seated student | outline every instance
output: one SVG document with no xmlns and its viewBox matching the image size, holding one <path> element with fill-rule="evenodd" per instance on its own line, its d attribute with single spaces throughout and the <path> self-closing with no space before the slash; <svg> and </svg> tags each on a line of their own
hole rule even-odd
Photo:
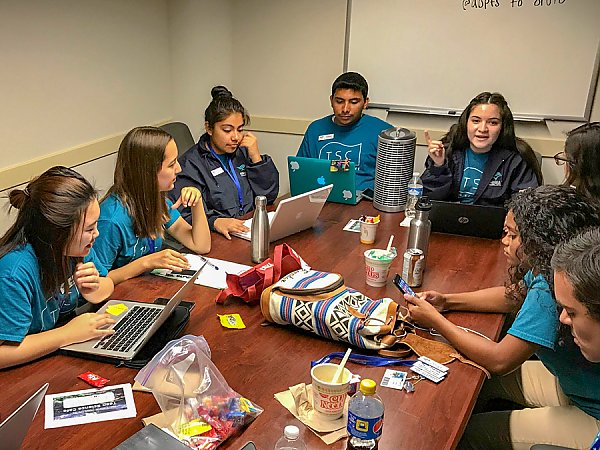
<svg viewBox="0 0 600 450">
<path fill-rule="evenodd" d="M 594 227 L 583 232 L 566 242 L 560 244 L 555 250 L 551 261 L 551 265 L 554 272 L 554 290 L 556 299 L 561 310 L 560 319 L 561 323 L 571 328 L 572 340 L 580 349 L 584 357 L 591 362 L 600 363 L 600 228 Z"/>
<path fill-rule="evenodd" d="M 565 143 L 564 151 L 553 156 L 557 165 L 564 165 L 565 169 L 565 184 L 573 186 L 581 193 L 595 200 L 595 202 L 600 203 L 600 122 L 595 122 L 582 125 L 572 130 L 568 133 Z"/>
<path fill-rule="evenodd" d="M 559 338 L 559 313 L 553 297 L 553 274 L 550 264 L 554 247 L 587 227 L 600 225 L 599 213 L 589 201 L 569 186 L 543 186 L 515 193 L 509 205 L 502 242 L 509 264 L 509 278 L 506 288 L 496 287 L 468 293 L 442 294 L 432 291 L 422 292 L 416 297 L 404 296 L 409 303 L 410 316 L 420 325 L 433 328 L 440 333 L 459 351 L 494 374 L 509 375 L 494 377 L 484 385 L 480 399 L 482 406 L 485 399 L 512 398 L 531 409 L 474 414 L 458 448 L 503 449 L 528 449 L 532 444 L 541 442 L 578 447 L 589 444 L 592 437 L 575 423 L 586 421 L 596 424 L 600 416 L 600 365 L 576 365 L 572 346 L 564 345 Z M 498 343 L 473 333 L 465 332 L 443 316 L 439 311 L 452 310 L 491 312 L 508 312 L 518 308 L 517 315 L 506 336 Z M 557 392 L 556 383 L 545 384 L 545 375 L 548 370 L 557 377 L 561 390 Z M 527 361 L 535 353 L 540 361 Z"/>
<path fill-rule="evenodd" d="M 210 228 L 224 235 L 227 239 L 231 239 L 229 232 L 243 232 L 248 231 L 240 217 L 254 210 L 255 197 L 261 195 L 266 196 L 269 204 L 273 203 L 279 192 L 279 174 L 272 159 L 268 156 L 260 153 L 256 137 L 252 133 L 243 131 L 250 120 L 247 111 L 225 86 L 216 86 L 211 91 L 212 100 L 205 111 L 205 132 L 200 138 L 197 144 L 182 155 L 179 160 L 182 171 L 169 195 L 172 200 L 178 198 L 184 186 L 196 186 L 202 193 Z M 181 209 L 182 217 L 189 222 L 194 221 L 189 209 L 184 204 Z"/>
<path fill-rule="evenodd" d="M 363 76 L 355 72 L 346 72 L 338 77 L 333 84 L 330 99 L 333 114 L 326 116 L 311 123 L 308 128 L 296 156 L 334 160 L 348 159 L 356 164 L 357 189 L 362 190 L 374 188 L 375 166 L 377 153 L 378 135 L 382 131 L 394 126 L 378 118 L 363 114 L 364 109 L 369 105 L 368 84 Z"/>
<path fill-rule="evenodd" d="M 0 239 L 0 369 L 31 361 L 52 352 L 65 345 L 84 341 L 112 333 L 101 328 L 115 322 L 106 314 L 89 313 L 78 316 L 59 328 L 54 328 L 59 318 L 75 310 L 80 296 L 91 303 L 99 303 L 111 295 L 114 288 L 113 282 L 97 262 L 92 245 L 98 235 L 97 224 L 99 209 L 96 190 L 78 173 L 65 167 L 58 166 L 50 169 L 29 183 L 24 190 L 16 189 L 9 193 L 10 204 L 19 210 L 15 223 Z"/>
<path fill-rule="evenodd" d="M 114 183 L 101 202 L 98 226 L 100 234 L 94 247 L 101 263 L 116 284 L 145 272 L 158 268 L 180 271 L 190 266 L 184 255 L 169 249 L 160 251 L 165 231 L 195 253 L 207 253 L 211 246 L 211 240 L 200 192 L 194 187 L 183 188 L 175 204 L 166 198 L 166 192 L 172 189 L 177 175 L 181 170 L 177 160 L 178 153 L 176 143 L 168 133 L 153 127 L 138 127 L 127 133 L 120 145 L 114 175 Z M 193 227 L 182 219 L 177 209 L 180 205 L 189 206 L 195 219 Z"/>
<path fill-rule="evenodd" d="M 424 188 L 424 193 L 434 200 L 457 201 L 464 203 L 502 206 L 515 192 L 528 187 L 536 187 L 543 183 L 541 169 L 533 152 L 528 145 L 518 145 L 515 137 L 512 113 L 502 94 L 485 92 L 473 98 L 461 115 L 457 124 L 453 125 L 441 141 L 431 140 L 429 133 L 425 131 L 429 154 L 425 163 L 426 168 L 421 177 Z"/>
</svg>

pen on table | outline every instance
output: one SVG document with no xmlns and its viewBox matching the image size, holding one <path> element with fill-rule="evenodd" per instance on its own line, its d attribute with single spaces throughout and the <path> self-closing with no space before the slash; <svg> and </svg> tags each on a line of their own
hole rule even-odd
<svg viewBox="0 0 600 450">
<path fill-rule="evenodd" d="M 199 256 L 199 258 L 209 266 L 214 268 L 215 270 L 219 270 L 219 267 L 217 266 L 206 258 L 202 256 Z"/>
</svg>

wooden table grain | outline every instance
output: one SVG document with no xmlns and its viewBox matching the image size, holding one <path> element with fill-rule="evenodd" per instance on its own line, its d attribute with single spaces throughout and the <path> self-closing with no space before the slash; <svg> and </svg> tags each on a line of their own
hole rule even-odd
<svg viewBox="0 0 600 450">
<path fill-rule="evenodd" d="M 264 408 L 264 413 L 238 435 L 228 440 L 220 448 L 238 450 L 246 441 L 253 440 L 259 450 L 271 450 L 287 424 L 297 424 L 309 449 L 344 450 L 347 441 L 343 440 L 328 447 L 274 399 L 274 394 L 300 382 L 310 383 L 310 362 L 334 351 L 345 351 L 346 346 L 286 327 L 264 326 L 259 306 L 229 300 L 225 305 L 214 304 L 218 290 L 194 285 L 187 296 L 197 303 L 185 333 L 205 336 L 211 348 L 213 360 L 232 388 Z M 412 394 L 384 388 L 377 388 L 385 404 L 385 421 L 379 449 L 384 450 L 409 449 L 450 449 L 455 447 L 467 421 L 484 378 L 480 370 L 454 361 L 446 380 L 438 385 L 425 381 L 420 382 Z M 342 273 L 348 285 L 374 298 L 389 297 L 402 301 L 397 290 L 388 279 L 386 287 L 374 288 L 365 284 L 363 251 L 373 247 L 384 248 L 392 233 L 400 256 L 392 264 L 391 273 L 401 272 L 403 251 L 406 245 L 407 229 L 398 226 L 404 214 L 382 214 L 375 244 L 370 246 L 360 244 L 358 234 L 341 231 L 349 219 L 365 214 L 377 214 L 371 203 L 362 202 L 353 207 L 327 203 L 315 227 L 284 239 L 313 267 L 320 270 Z M 444 292 L 473 290 L 502 284 L 506 273 L 505 262 L 499 241 L 432 234 L 422 289 L 434 289 Z M 111 384 L 132 383 L 137 371 L 82 359 L 54 354 L 25 365 L 0 371 L 1 390 L 0 417 L 4 418 L 42 384 L 49 381 L 49 394 L 90 388 L 76 376 L 89 370 L 109 379 Z M 141 418 L 161 412 L 152 394 L 136 392 L 134 396 L 137 409 L 137 418 L 45 430 L 42 406 L 31 427 L 23 447 L 29 449 L 111 449 L 141 428 Z M 118 285 L 112 298 L 151 301 L 158 297 L 170 297 L 178 288 L 181 282 L 145 275 Z M 213 235 L 213 249 L 209 256 L 250 265 L 250 242 L 234 238 L 231 242 L 219 235 Z M 497 314 L 450 313 L 449 318 L 454 322 L 478 331 L 496 339 L 504 318 Z M 248 327 L 243 330 L 224 329 L 220 325 L 216 314 L 239 313 Z M 348 363 L 350 370 L 380 382 L 385 370 Z"/>
</svg>

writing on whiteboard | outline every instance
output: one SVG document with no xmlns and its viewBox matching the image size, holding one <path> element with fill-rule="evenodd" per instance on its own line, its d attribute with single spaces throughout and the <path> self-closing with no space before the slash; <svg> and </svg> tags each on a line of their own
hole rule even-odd
<svg viewBox="0 0 600 450">
<path fill-rule="evenodd" d="M 513 8 L 519 8 L 525 6 L 544 7 L 548 7 L 565 4 L 567 0 L 503 0 L 504 4 L 509 5 Z M 462 8 L 464 11 L 476 9 L 479 10 L 484 10 L 501 7 L 500 0 L 461 0 Z"/>
</svg>

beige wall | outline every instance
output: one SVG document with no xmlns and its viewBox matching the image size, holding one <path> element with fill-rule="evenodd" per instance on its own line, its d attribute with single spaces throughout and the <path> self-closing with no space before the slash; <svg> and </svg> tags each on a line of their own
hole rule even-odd
<svg viewBox="0 0 600 450">
<path fill-rule="evenodd" d="M 199 132 L 201 115 L 210 98 L 210 86 L 219 83 L 231 84 L 231 10 L 229 1 L 196 0 L 152 0 L 54 1 L 32 0 L 20 1 L 0 1 L 0 83 L 3 103 L 0 112 L 0 134 L 3 138 L 0 167 L 0 234 L 14 221 L 14 215 L 6 215 L 8 188 L 20 185 L 55 164 L 64 164 L 76 168 L 103 192 L 112 182 L 116 150 L 124 132 L 138 125 L 157 124 L 173 119 L 190 123 L 193 132 Z"/>
<path fill-rule="evenodd" d="M 233 41 L 233 30 L 234 26 L 233 11 L 229 0 L 216 1 L 212 0 L 169 0 L 168 4 L 169 20 L 169 45 L 171 58 L 173 119 L 187 124 L 196 139 L 202 134 L 204 125 L 204 111 L 211 99 L 210 90 L 214 85 L 225 85 L 231 89 L 234 69 Z"/>
<path fill-rule="evenodd" d="M 232 0 L 234 24 L 233 31 L 234 54 L 233 79 L 234 93 L 241 99 L 252 115 L 282 117 L 305 119 L 328 114 L 331 82 L 340 72 L 343 65 L 346 7 L 346 0 L 308 0 L 302 1 L 284 0 L 280 1 L 266 0 Z"/>
<path fill-rule="evenodd" d="M 134 1 L 104 0 L 100 2 L 87 0 L 25 1 L 9 0 L 0 2 L 0 33 L 2 69 L 0 73 L 0 85 L 3 93 L 0 114 L 0 134 L 3 138 L 1 169 L 22 164 L 28 161 L 125 131 L 137 125 L 159 121 L 171 115 L 171 81 L 167 9 L 167 0 L 140 0 Z"/>
</svg>

